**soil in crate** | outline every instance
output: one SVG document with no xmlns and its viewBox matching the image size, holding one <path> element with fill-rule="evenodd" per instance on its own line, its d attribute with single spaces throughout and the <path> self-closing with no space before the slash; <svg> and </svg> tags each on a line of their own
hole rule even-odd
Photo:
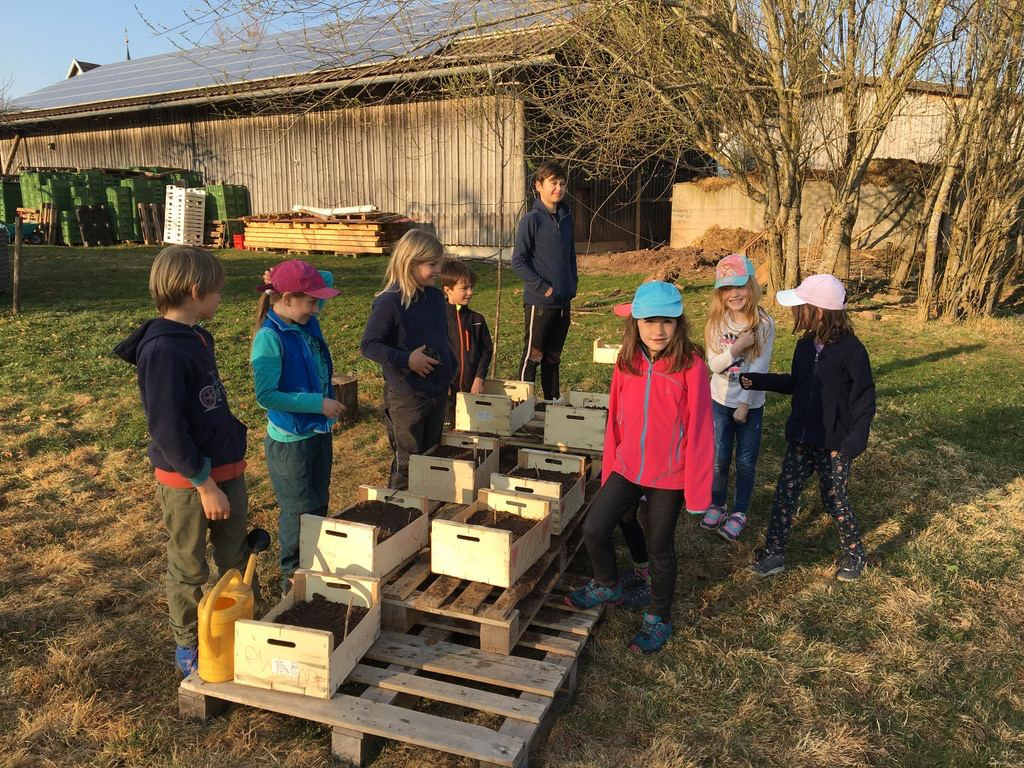
<svg viewBox="0 0 1024 768">
<path fill-rule="evenodd" d="M 274 619 L 275 623 L 327 631 L 333 633 L 334 647 L 335 649 L 369 612 L 367 608 L 350 604 L 346 605 L 329 601 L 320 594 L 316 594 L 310 601 L 299 603 L 280 614 Z"/>
<path fill-rule="evenodd" d="M 495 529 L 511 531 L 513 535 L 512 540 L 517 540 L 533 528 L 537 521 L 523 518 L 517 515 L 497 510 L 485 510 L 476 511 L 466 522 L 472 525 L 477 525 Z"/>
<path fill-rule="evenodd" d="M 377 543 L 382 542 L 391 537 L 422 514 L 420 510 L 401 506 L 380 500 L 365 500 L 357 503 L 351 507 L 331 516 L 334 518 L 376 526 L 378 530 Z"/>
<path fill-rule="evenodd" d="M 510 445 L 502 445 L 499 449 L 499 467 L 498 472 L 501 474 L 506 474 L 517 467 L 519 459 L 519 447 Z"/>
<path fill-rule="evenodd" d="M 582 476 L 578 473 L 563 473 L 551 470 L 546 470 L 538 468 L 517 468 L 508 474 L 509 477 L 518 477 L 551 482 L 556 482 L 560 483 L 561 489 L 561 495 L 565 495 Z"/>
<path fill-rule="evenodd" d="M 438 445 L 433 449 L 429 455 L 439 458 L 473 461 L 475 466 L 479 466 L 484 461 L 487 456 L 488 452 L 481 449 L 449 445 Z"/>
</svg>

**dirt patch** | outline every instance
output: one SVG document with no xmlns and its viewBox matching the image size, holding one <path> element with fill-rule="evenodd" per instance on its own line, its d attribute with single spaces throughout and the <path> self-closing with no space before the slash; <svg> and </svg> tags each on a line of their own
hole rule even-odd
<svg viewBox="0 0 1024 768">
<path fill-rule="evenodd" d="M 311 600 L 297 604 L 276 617 L 275 623 L 327 631 L 333 634 L 334 648 L 338 647 L 347 636 L 369 612 L 367 608 L 351 604 L 345 605 L 329 601 L 320 594 L 315 594 Z"/>
<path fill-rule="evenodd" d="M 430 456 L 447 459 L 472 461 L 475 466 L 479 466 L 485 459 L 489 452 L 482 449 L 447 445 L 438 445 L 430 452 Z"/>
<path fill-rule="evenodd" d="M 756 232 L 740 228 L 726 229 L 711 226 L 696 244 L 682 248 L 667 247 L 582 256 L 578 258 L 579 270 L 585 274 L 640 274 L 650 278 L 674 282 L 679 280 L 698 281 L 712 279 L 714 272 L 714 267 L 721 258 L 735 252 L 745 252 L 756 264 L 763 255 L 763 245 Z"/>
<path fill-rule="evenodd" d="M 550 482 L 556 482 L 560 484 L 561 492 L 563 496 L 582 476 L 578 473 L 565 473 L 537 468 L 517 468 L 508 474 L 509 477 L 513 477 Z"/>
<path fill-rule="evenodd" d="M 334 518 L 376 526 L 378 530 L 377 543 L 383 542 L 405 527 L 422 514 L 421 510 L 405 507 L 379 500 L 367 500 L 359 502 L 345 510 L 330 516 Z"/>
<path fill-rule="evenodd" d="M 513 534 L 511 540 L 516 541 L 533 528 L 537 521 L 527 519 L 504 511 L 483 509 L 476 512 L 466 521 L 468 524 L 509 531 Z"/>
</svg>

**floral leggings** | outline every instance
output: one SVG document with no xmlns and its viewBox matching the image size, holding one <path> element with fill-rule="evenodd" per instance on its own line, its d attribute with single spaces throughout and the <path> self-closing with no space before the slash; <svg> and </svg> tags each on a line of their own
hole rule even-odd
<svg viewBox="0 0 1024 768">
<path fill-rule="evenodd" d="M 847 490 L 851 460 L 842 454 L 821 447 L 798 443 L 788 445 L 773 500 L 765 547 L 768 554 L 784 554 L 786 542 L 792 523 L 792 518 L 805 483 L 815 471 L 819 476 L 821 498 L 826 510 L 836 523 L 843 551 L 863 556 L 864 548 L 861 539 L 859 525 L 849 502 Z"/>
</svg>

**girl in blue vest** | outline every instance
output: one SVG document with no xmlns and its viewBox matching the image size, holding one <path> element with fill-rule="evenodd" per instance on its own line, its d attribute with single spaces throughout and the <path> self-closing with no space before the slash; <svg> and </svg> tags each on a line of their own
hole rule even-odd
<svg viewBox="0 0 1024 768">
<path fill-rule="evenodd" d="M 332 360 L 317 318 L 323 300 L 336 296 L 331 273 L 318 271 L 311 265 L 298 259 L 280 263 L 264 275 L 251 354 L 257 403 L 268 412 L 267 435 L 264 442 L 269 474 L 279 508 L 280 565 L 282 573 L 282 592 L 287 593 L 299 561 L 299 528 L 301 514 L 327 514 L 333 454 L 331 429 L 345 408 L 332 397 Z"/>
</svg>

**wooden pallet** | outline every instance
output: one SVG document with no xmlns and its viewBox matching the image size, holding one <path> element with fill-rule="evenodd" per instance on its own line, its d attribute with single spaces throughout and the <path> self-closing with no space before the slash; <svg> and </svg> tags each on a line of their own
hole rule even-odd
<svg viewBox="0 0 1024 768">
<path fill-rule="evenodd" d="M 157 203 L 137 203 L 143 240 L 146 245 L 161 245 L 163 241 L 164 209 L 164 205 Z"/>
<path fill-rule="evenodd" d="M 386 254 L 407 230 L 411 220 L 392 214 L 364 214 L 335 218 L 320 218 L 301 215 L 276 214 L 244 217 L 246 245 L 253 249 L 263 248 L 287 251 Z"/>
<path fill-rule="evenodd" d="M 430 568 L 430 554 L 427 550 L 384 577 L 382 589 L 383 602 L 382 623 L 385 628 L 405 631 L 417 624 L 440 619 L 448 626 L 479 638 L 479 646 L 482 650 L 506 654 L 518 643 L 529 625 L 549 602 L 552 592 L 582 543 L 582 523 L 589 501 L 560 535 L 552 537 L 549 550 L 515 583 L 505 588 L 433 574 Z M 448 510 L 460 509 L 460 505 L 445 505 L 434 516 L 446 516 Z M 589 500 L 596 492 L 599 482 L 591 481 L 587 488 Z"/>
<path fill-rule="evenodd" d="M 384 632 L 352 672 L 341 692 L 328 700 L 254 688 L 234 683 L 207 684 L 194 674 L 182 682 L 179 691 L 179 710 L 183 716 L 202 720 L 218 714 L 233 702 L 321 723 L 331 728 L 331 751 L 335 756 L 364 766 L 381 739 L 400 741 L 480 761 L 480 767 L 525 768 L 531 750 L 538 748 L 561 709 L 576 690 L 578 660 L 590 634 L 601 615 L 601 610 L 579 611 L 564 610 L 575 618 L 574 631 L 553 631 L 543 622 L 536 623 L 524 634 L 510 656 L 502 656 L 461 645 L 455 630 L 442 626 L 420 626 L 415 633 Z M 466 722 L 444 705 L 453 704 L 468 711 L 488 713 L 501 719 L 495 728 Z"/>
</svg>

